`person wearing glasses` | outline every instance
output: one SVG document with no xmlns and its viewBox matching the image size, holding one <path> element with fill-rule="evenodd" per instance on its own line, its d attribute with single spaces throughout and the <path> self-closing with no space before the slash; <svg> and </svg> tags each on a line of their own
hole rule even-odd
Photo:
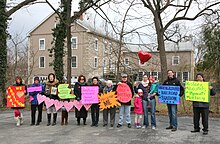
<svg viewBox="0 0 220 144">
<path fill-rule="evenodd" d="M 119 119 L 117 127 L 118 128 L 122 127 L 123 121 L 124 112 L 126 116 L 126 121 L 128 128 L 131 128 L 131 120 L 130 115 L 131 103 L 131 99 L 130 101 L 126 103 L 121 102 L 120 101 L 121 105 L 119 108 Z M 128 85 L 131 91 L 132 95 L 133 98 L 134 93 L 132 84 L 128 81 L 128 77 L 127 74 L 122 74 L 121 77 L 121 82 L 118 83 L 118 85 L 122 83 L 124 83 Z M 117 89 L 117 86 L 114 88 Z"/>
<path fill-rule="evenodd" d="M 77 81 L 74 87 L 74 94 L 76 97 L 75 99 L 78 101 L 82 100 L 81 99 L 81 88 L 82 86 L 86 86 L 87 85 L 86 83 L 86 79 L 84 75 L 80 75 L 78 79 L 78 83 Z M 76 107 L 75 110 L 75 116 L 77 119 L 77 125 L 80 125 L 80 121 L 82 117 L 83 120 L 83 125 L 86 125 L 86 120 L 88 113 L 88 112 L 83 105 L 81 109 L 80 110 L 80 112 Z"/>
</svg>

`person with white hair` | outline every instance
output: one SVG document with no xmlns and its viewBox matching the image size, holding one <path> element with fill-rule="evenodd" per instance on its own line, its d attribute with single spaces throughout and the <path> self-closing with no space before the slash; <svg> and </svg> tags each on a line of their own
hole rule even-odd
<svg viewBox="0 0 220 144">
<path fill-rule="evenodd" d="M 115 106 L 112 108 L 113 107 L 105 109 L 103 111 L 103 127 L 106 127 L 108 124 L 108 115 L 110 112 L 110 126 L 113 127 L 115 123 L 115 116 L 116 112 L 116 108 Z M 111 80 L 107 80 L 106 83 L 106 85 L 103 90 L 103 93 L 107 93 L 113 91 L 113 82 Z"/>
</svg>

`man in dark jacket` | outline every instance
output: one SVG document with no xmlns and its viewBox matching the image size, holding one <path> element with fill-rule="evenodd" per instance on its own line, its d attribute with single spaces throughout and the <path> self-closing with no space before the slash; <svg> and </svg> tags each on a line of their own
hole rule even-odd
<svg viewBox="0 0 220 144">
<path fill-rule="evenodd" d="M 171 131 L 176 131 L 177 129 L 178 124 L 177 121 L 177 104 L 167 104 L 168 109 L 168 113 L 170 122 L 170 126 L 165 129 L 169 129 L 167 130 L 171 129 Z M 180 96 L 182 96 L 184 92 L 184 90 L 180 82 L 174 75 L 174 74 L 173 70 L 168 70 L 167 72 L 168 76 L 167 80 L 164 81 L 163 85 L 179 86 L 180 86 Z"/>
<path fill-rule="evenodd" d="M 119 121 L 117 126 L 118 128 L 122 126 L 123 122 L 123 119 L 124 113 L 125 111 L 126 118 L 126 122 L 128 126 L 128 128 L 131 128 L 131 123 L 130 112 L 131 106 L 130 108 L 131 104 L 131 99 L 130 101 L 126 103 L 122 103 L 121 101 L 121 106 L 119 108 Z M 131 91 L 132 95 L 133 98 L 134 93 L 132 84 L 128 81 L 127 74 L 123 74 L 121 75 L 122 81 L 118 84 L 123 83 L 124 83 L 128 85 Z M 114 89 L 117 89 L 117 85 L 116 88 Z"/>
</svg>

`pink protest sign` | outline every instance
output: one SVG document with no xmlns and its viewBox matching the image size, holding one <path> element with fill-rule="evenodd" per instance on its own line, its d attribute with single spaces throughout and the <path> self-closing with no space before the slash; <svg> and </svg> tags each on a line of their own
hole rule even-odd
<svg viewBox="0 0 220 144">
<path fill-rule="evenodd" d="M 81 103 L 84 104 L 95 104 L 99 103 L 98 97 L 99 87 L 97 86 L 82 86 L 81 89 L 81 98 L 82 96 Z"/>
<path fill-rule="evenodd" d="M 42 86 L 37 86 L 39 87 L 31 87 L 27 88 L 27 92 L 41 92 L 42 90 Z"/>
<path fill-rule="evenodd" d="M 119 83 L 121 84 L 118 84 L 117 88 L 116 92 L 117 90 L 117 97 L 120 102 L 126 103 L 130 101 L 132 97 L 132 93 L 129 86 L 128 85 L 124 83 Z"/>
</svg>

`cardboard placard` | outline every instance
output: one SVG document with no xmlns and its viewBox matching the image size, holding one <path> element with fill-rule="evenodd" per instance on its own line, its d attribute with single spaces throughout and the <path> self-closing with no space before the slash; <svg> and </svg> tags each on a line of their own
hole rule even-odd
<svg viewBox="0 0 220 144">
<path fill-rule="evenodd" d="M 99 87 L 97 86 L 82 86 L 81 89 L 81 98 L 82 96 L 81 103 L 84 104 L 95 104 L 99 103 L 98 98 Z"/>
<path fill-rule="evenodd" d="M 121 105 L 118 101 L 117 95 L 116 95 L 114 91 L 112 91 L 101 95 L 100 97 L 99 95 L 100 109 L 103 110 L 108 108 L 112 108 L 116 106 L 121 106 Z"/>
<path fill-rule="evenodd" d="M 128 85 L 124 83 L 119 83 L 121 84 L 118 84 L 117 88 L 116 92 L 117 90 L 117 97 L 120 102 L 126 103 L 130 101 L 132 97 L 132 93 L 129 86 Z"/>
<path fill-rule="evenodd" d="M 31 87 L 27 88 L 27 92 L 41 92 L 42 90 L 42 86 L 38 86 L 36 87 Z"/>
<path fill-rule="evenodd" d="M 7 107 L 25 107 L 25 102 L 24 104 L 25 100 L 24 101 L 25 97 L 25 87 L 23 86 L 9 86 L 7 90 L 8 90 L 7 103 Z"/>
<path fill-rule="evenodd" d="M 210 102 L 210 91 L 209 87 L 210 83 L 209 82 L 205 82 L 191 81 L 186 81 L 185 86 L 186 86 L 185 93 L 185 100 L 195 101 L 202 102 Z"/>
<path fill-rule="evenodd" d="M 71 94 L 69 93 L 71 93 L 71 89 L 67 87 L 69 87 L 69 84 L 60 84 L 58 87 L 58 95 L 60 99 L 70 99 L 75 98 L 75 95 Z"/>
<path fill-rule="evenodd" d="M 158 101 L 159 103 L 170 104 L 180 104 L 180 95 L 179 97 L 180 91 L 180 86 L 176 86 L 164 85 L 160 85 L 158 88 L 158 94 L 159 92 Z"/>
</svg>

